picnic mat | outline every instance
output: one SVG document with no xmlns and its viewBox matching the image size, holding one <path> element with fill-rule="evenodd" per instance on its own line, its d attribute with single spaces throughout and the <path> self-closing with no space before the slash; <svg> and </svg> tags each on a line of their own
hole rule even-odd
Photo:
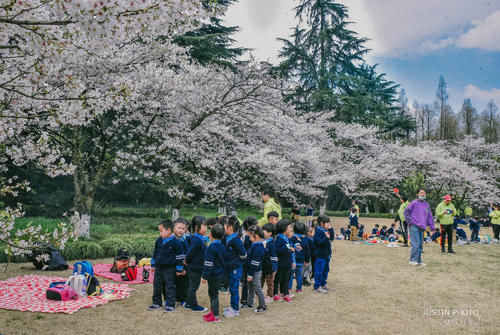
<svg viewBox="0 0 500 335">
<path fill-rule="evenodd" d="M 0 308 L 4 309 L 35 312 L 72 314 L 82 308 L 95 307 L 106 303 L 113 300 L 119 300 L 127 298 L 133 289 L 126 285 L 121 285 L 113 283 L 100 283 L 104 293 L 99 296 L 80 298 L 75 300 L 65 301 L 57 301 L 46 299 L 46 290 L 51 282 L 62 281 L 66 281 L 66 278 L 35 275 L 27 275 L 11 278 L 0 282 Z"/>
<path fill-rule="evenodd" d="M 129 284 L 138 284 L 153 283 L 154 275 L 151 271 L 149 266 L 145 266 L 150 272 L 149 281 L 143 281 L 143 275 L 142 277 L 143 267 L 137 267 L 137 278 L 133 281 L 126 281 L 124 282 L 121 278 L 121 274 L 109 272 L 113 264 L 105 264 L 99 263 L 94 265 L 93 264 L 94 271 L 94 275 L 109 279 L 117 282 Z"/>
</svg>

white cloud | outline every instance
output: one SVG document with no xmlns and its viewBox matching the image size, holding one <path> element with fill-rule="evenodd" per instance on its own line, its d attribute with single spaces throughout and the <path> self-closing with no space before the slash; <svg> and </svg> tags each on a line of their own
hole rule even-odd
<svg viewBox="0 0 500 335">
<path fill-rule="evenodd" d="M 496 88 L 493 88 L 489 90 L 482 90 L 474 85 L 470 84 L 465 87 L 464 98 L 470 98 L 471 100 L 478 110 L 482 110 L 491 99 L 498 105 L 500 104 L 500 89 Z"/>
<path fill-rule="evenodd" d="M 392 57 L 431 53 L 439 49 L 454 45 L 465 48 L 500 49 L 499 35 L 500 20 L 499 16 L 500 0 L 376 0 L 337 0 L 348 7 L 351 21 L 356 23 L 350 27 L 362 37 L 367 37 L 371 39 L 367 46 L 373 51 L 368 60 L 375 56 Z M 229 7 L 226 17 L 227 22 L 232 25 L 239 25 L 242 31 L 234 37 L 239 41 L 238 45 L 256 49 L 254 53 L 259 59 L 277 61 L 277 54 L 282 44 L 275 39 L 279 37 L 288 37 L 297 23 L 291 10 L 300 2 L 297 0 L 241 0 Z"/>
<path fill-rule="evenodd" d="M 451 45 L 472 26 L 472 22 L 481 21 L 493 12 L 500 9 L 500 1 L 482 0 L 471 1 L 467 0 L 422 0 L 418 1 L 406 0 L 380 0 L 376 1 L 370 0 L 356 0 L 356 3 L 361 1 L 363 4 L 362 8 L 372 17 L 371 22 L 361 22 L 357 25 L 359 32 L 369 36 L 373 39 L 371 46 L 377 55 L 384 56 L 399 56 L 415 54 L 425 54 Z M 352 18 L 356 21 L 356 12 L 352 11 Z M 343 0 L 349 6 L 352 1 Z"/>
<path fill-rule="evenodd" d="M 474 22 L 475 27 L 471 29 L 460 37 L 457 42 L 457 45 L 464 48 L 477 48 L 492 51 L 500 51 L 500 10 L 498 10 L 485 19 L 481 21 Z"/>
</svg>

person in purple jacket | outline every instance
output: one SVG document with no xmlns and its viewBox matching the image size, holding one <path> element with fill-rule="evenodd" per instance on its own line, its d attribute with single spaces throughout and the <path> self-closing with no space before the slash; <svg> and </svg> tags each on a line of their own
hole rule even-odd
<svg viewBox="0 0 500 335">
<path fill-rule="evenodd" d="M 422 262 L 421 257 L 423 245 L 423 233 L 429 226 L 432 232 L 435 229 L 434 220 L 429 204 L 425 201 L 426 197 L 426 192 L 422 188 L 417 195 L 417 199 L 410 203 L 404 211 L 404 216 L 409 226 L 410 239 L 411 245 L 409 265 L 418 266 L 416 265 L 425 266 L 426 264 Z"/>
</svg>

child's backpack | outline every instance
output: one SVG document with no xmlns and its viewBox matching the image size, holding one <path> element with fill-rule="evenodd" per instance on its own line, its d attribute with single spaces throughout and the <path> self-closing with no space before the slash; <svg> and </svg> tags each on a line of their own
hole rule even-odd
<svg viewBox="0 0 500 335">
<path fill-rule="evenodd" d="M 67 281 L 65 283 L 66 285 L 71 287 L 78 297 L 86 297 L 87 295 L 86 289 L 87 285 L 87 281 L 85 276 L 83 275 L 77 274 L 73 274 L 73 275 L 69 277 Z"/>
<path fill-rule="evenodd" d="M 86 295 L 88 296 L 92 296 L 101 295 L 102 291 L 102 289 L 99 282 L 95 276 L 88 274 L 86 276 L 86 284 L 87 282 L 86 289 Z"/>
<path fill-rule="evenodd" d="M 121 273 L 121 277 L 123 281 L 134 281 L 137 277 L 137 267 L 135 264 L 134 266 L 128 267 L 125 271 Z"/>
<path fill-rule="evenodd" d="M 114 260 L 113 266 L 111 267 L 110 272 L 115 273 L 122 273 L 129 267 L 130 261 L 130 255 L 127 249 L 125 248 L 120 248 L 117 255 Z"/>
<path fill-rule="evenodd" d="M 73 274 L 77 274 L 85 276 L 87 273 L 93 276 L 94 274 L 94 270 L 91 263 L 87 261 L 81 261 L 83 262 L 78 262 L 73 265 Z"/>
<path fill-rule="evenodd" d="M 51 300 L 62 301 L 67 301 L 73 299 L 77 299 L 77 295 L 71 286 L 68 285 L 64 282 L 52 282 L 49 286 L 49 287 L 46 291 L 46 298 Z"/>
</svg>

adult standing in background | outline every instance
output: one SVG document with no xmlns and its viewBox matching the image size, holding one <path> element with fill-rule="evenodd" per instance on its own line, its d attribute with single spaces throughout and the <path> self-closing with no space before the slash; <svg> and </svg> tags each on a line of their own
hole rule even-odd
<svg viewBox="0 0 500 335">
<path fill-rule="evenodd" d="M 494 205 L 492 210 L 489 215 L 491 219 L 492 226 L 494 234 L 494 243 L 500 243 L 500 236 L 499 238 L 500 232 L 500 212 L 499 207 L 498 205 Z"/>
<path fill-rule="evenodd" d="M 438 218 L 440 222 L 441 240 L 441 252 L 445 254 L 445 241 L 448 237 L 448 253 L 455 253 L 452 248 L 453 238 L 454 222 L 454 218 L 457 212 L 455 206 L 451 202 L 452 198 L 451 195 L 445 195 L 442 202 L 437 206 L 435 213 Z"/>
<path fill-rule="evenodd" d="M 264 214 L 262 218 L 258 221 L 258 223 L 261 227 L 265 224 L 268 223 L 268 218 L 267 216 L 269 212 L 274 212 L 278 213 L 279 217 L 278 219 L 281 220 L 282 218 L 281 208 L 280 204 L 276 202 L 273 196 L 274 195 L 272 191 L 270 190 L 264 190 L 262 193 L 262 200 L 264 203 Z"/>
<path fill-rule="evenodd" d="M 409 265 L 416 266 L 425 266 L 426 264 L 422 262 L 421 257 L 423 246 L 423 233 L 429 226 L 432 232 L 435 229 L 433 215 L 430 207 L 426 200 L 426 192 L 422 188 L 417 195 L 417 199 L 409 204 L 404 211 L 404 217 L 409 226 L 410 241 L 412 245 L 410 252 L 410 256 Z"/>
<path fill-rule="evenodd" d="M 398 193 L 395 194 L 399 197 L 399 198 L 401 202 L 400 208 L 398 210 L 398 218 L 400 222 L 400 229 L 403 237 L 404 243 L 404 247 L 408 247 L 408 224 L 405 219 L 404 215 L 404 211 L 409 204 L 410 204 L 407 197 L 403 196 Z"/>
<path fill-rule="evenodd" d="M 350 216 L 349 214 L 350 224 L 351 233 L 350 237 L 351 241 L 356 241 L 358 236 L 359 222 L 359 211 L 360 213 L 359 207 L 354 199 L 352 202 L 352 206 L 350 210 Z"/>
<path fill-rule="evenodd" d="M 467 224 L 470 224 L 470 222 L 473 212 L 473 211 L 469 204 L 465 209 L 464 211 L 465 217 L 466 215 Z"/>
</svg>

